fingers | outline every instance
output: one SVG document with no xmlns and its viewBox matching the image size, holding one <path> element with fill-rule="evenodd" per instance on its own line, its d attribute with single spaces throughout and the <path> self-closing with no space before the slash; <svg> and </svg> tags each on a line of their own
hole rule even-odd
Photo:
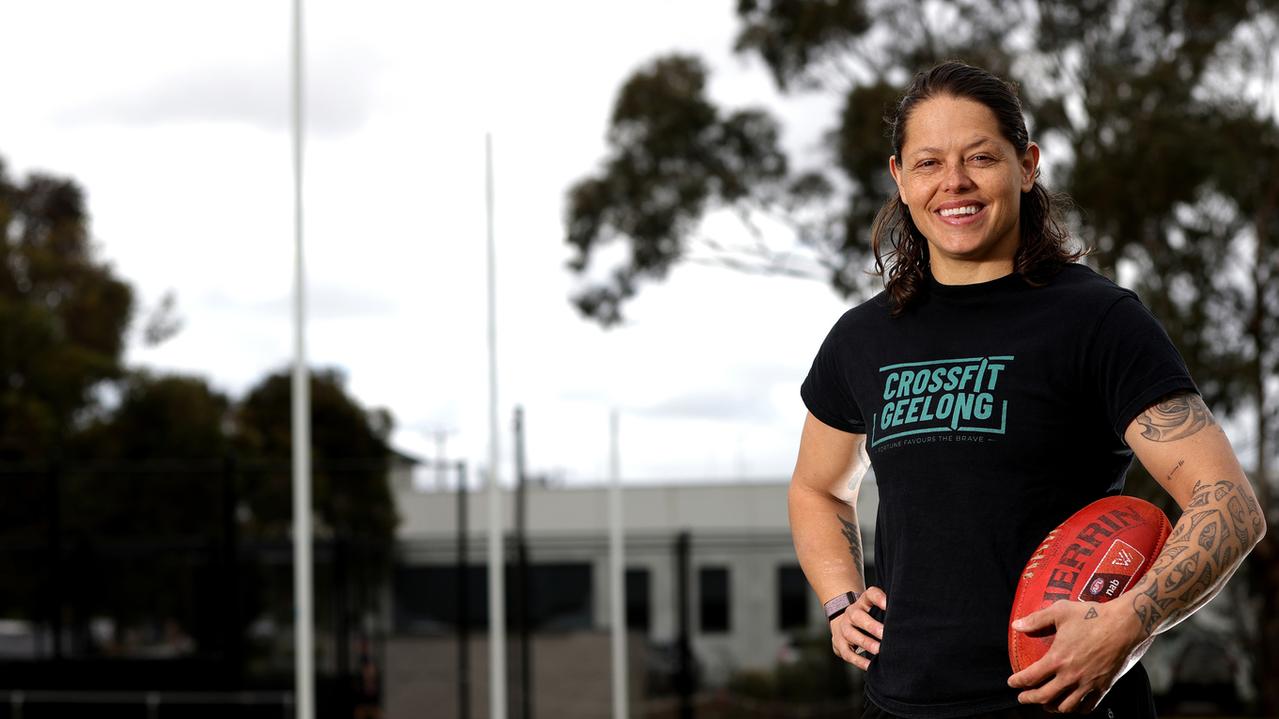
<svg viewBox="0 0 1279 719">
<path fill-rule="evenodd" d="M 883 640 L 883 624 L 868 614 L 865 608 L 855 605 L 849 607 L 848 615 L 850 624 L 859 635 L 868 635 L 876 640 Z M 878 641 L 874 647 L 867 646 L 866 648 L 878 652 Z M 858 605 L 861 603 L 859 599 Z"/>
<path fill-rule="evenodd" d="M 1018 699 L 1021 704 L 1040 704 L 1045 712 L 1052 713 L 1075 713 L 1088 714 L 1095 710 L 1107 692 L 1097 688 L 1088 682 L 1057 675 L 1041 687 L 1019 694 Z"/>
<path fill-rule="evenodd" d="M 1049 661 L 1049 655 L 1046 655 L 1021 671 L 1012 675 L 1007 682 L 1011 688 L 1025 688 L 1038 686 L 1048 679 L 1055 671 L 1056 666 Z"/>
<path fill-rule="evenodd" d="M 832 646 L 836 655 L 846 662 L 855 666 L 864 671 L 869 668 L 870 658 L 854 652 L 861 646 L 851 641 L 851 635 L 861 633 L 851 629 L 846 617 L 847 612 L 831 622 L 832 636 Z"/>
<path fill-rule="evenodd" d="M 856 614 L 863 613 L 850 607 L 849 611 L 837 618 L 831 623 L 832 639 L 837 654 L 846 660 L 864 669 L 868 666 L 870 658 L 878 653 L 880 644 L 877 639 L 863 632 L 854 625 L 852 620 Z"/>
<path fill-rule="evenodd" d="M 865 623 L 878 624 L 861 610 L 849 613 L 847 622 L 840 627 L 840 633 L 844 640 L 855 647 L 859 647 L 872 654 L 878 654 L 880 647 L 880 640 L 882 636 L 882 626 L 879 634 L 870 634 L 861 628 Z"/>
<path fill-rule="evenodd" d="M 1063 714 L 1090 714 L 1101 701 L 1100 693 L 1085 687 L 1075 691 L 1055 708 Z"/>
<path fill-rule="evenodd" d="M 1014 630 L 1028 633 L 1055 626 L 1057 617 L 1056 601 L 1052 605 L 1024 616 L 1013 622 L 1012 626 Z"/>
<path fill-rule="evenodd" d="M 851 664 L 864 671 L 869 670 L 870 659 L 868 657 L 856 654 L 852 648 L 846 643 L 836 639 L 833 644 L 835 653 L 845 662 Z"/>
<path fill-rule="evenodd" d="M 859 596 L 857 602 L 849 607 L 850 617 L 853 625 L 875 638 L 881 640 L 883 635 L 883 625 L 868 613 L 874 607 L 878 607 L 882 610 L 886 610 L 887 598 L 883 590 L 874 586 L 870 586 Z M 878 645 L 873 650 L 878 652 Z"/>
<path fill-rule="evenodd" d="M 1074 710 L 1078 713 L 1084 713 L 1086 714 L 1094 712 L 1098 707 L 1108 691 L 1103 691 L 1095 689 L 1086 694 L 1081 700 L 1079 707 Z"/>
<path fill-rule="evenodd" d="M 1020 693 L 1017 700 L 1023 704 L 1042 704 L 1046 711 L 1055 713 L 1059 704 L 1056 700 L 1069 690 L 1073 690 L 1074 684 L 1063 677 L 1057 676 L 1039 688 Z"/>
</svg>

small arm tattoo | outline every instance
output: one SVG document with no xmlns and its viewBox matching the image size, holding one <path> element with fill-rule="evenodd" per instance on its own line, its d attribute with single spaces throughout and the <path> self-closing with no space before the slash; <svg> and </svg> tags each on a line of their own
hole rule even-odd
<svg viewBox="0 0 1279 719">
<path fill-rule="evenodd" d="M 1167 442 L 1191 436 L 1208 426 L 1217 424 L 1199 394 L 1187 392 L 1181 392 L 1169 396 L 1148 408 L 1138 416 L 1137 421 L 1143 426 L 1142 437 L 1157 442 Z"/>
<path fill-rule="evenodd" d="M 849 549 L 858 571 L 861 571 L 863 566 L 863 554 L 859 529 L 856 524 L 845 519 L 841 515 L 836 515 L 842 526 L 842 532 L 849 545 Z"/>
</svg>

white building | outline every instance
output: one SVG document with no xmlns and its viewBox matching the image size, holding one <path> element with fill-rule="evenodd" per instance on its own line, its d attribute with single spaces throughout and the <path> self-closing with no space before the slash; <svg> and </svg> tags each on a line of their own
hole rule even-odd
<svg viewBox="0 0 1279 719">
<path fill-rule="evenodd" d="M 789 532 L 785 481 L 626 486 L 623 490 L 628 628 L 659 644 L 674 643 L 678 630 L 678 538 L 683 531 L 689 536 L 686 582 L 691 648 L 707 682 L 716 685 L 736 669 L 766 669 L 774 666 L 791 633 L 826 631 L 821 605 L 800 571 Z M 607 487 L 551 487 L 532 485 L 526 489 L 526 516 L 535 632 L 609 629 Z M 394 634 L 452 632 L 456 609 L 458 498 L 454 491 L 415 491 L 405 482 L 397 482 L 396 502 L 402 521 L 399 530 L 400 556 L 391 603 Z M 487 498 L 483 492 L 468 492 L 467 535 L 470 584 L 474 589 L 467 603 L 475 630 L 483 632 L 487 612 L 486 577 Z M 872 546 L 877 491 L 873 482 L 864 482 L 859 504 L 864 546 Z M 515 529 L 515 493 L 503 492 L 504 529 L 509 533 Z"/>
</svg>

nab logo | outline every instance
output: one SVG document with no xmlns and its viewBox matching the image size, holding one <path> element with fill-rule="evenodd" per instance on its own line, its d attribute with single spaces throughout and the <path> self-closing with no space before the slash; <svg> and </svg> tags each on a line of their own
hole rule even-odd
<svg viewBox="0 0 1279 719">
<path fill-rule="evenodd" d="M 1124 567 L 1130 566 L 1132 562 L 1132 558 L 1131 554 L 1121 548 L 1115 557 L 1112 561 L 1113 565 Z"/>
</svg>

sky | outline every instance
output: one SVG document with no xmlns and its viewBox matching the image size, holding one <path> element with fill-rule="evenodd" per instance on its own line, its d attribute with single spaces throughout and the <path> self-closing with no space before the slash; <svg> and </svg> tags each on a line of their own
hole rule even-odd
<svg viewBox="0 0 1279 719">
<path fill-rule="evenodd" d="M 306 2 L 305 254 L 309 305 L 308 352 L 311 365 L 340 368 L 350 391 L 365 407 L 386 407 L 396 419 L 395 448 L 427 460 L 437 456 L 436 432 L 445 432 L 447 457 L 485 465 L 488 454 L 484 134 L 493 134 L 501 482 L 512 479 L 511 419 L 515 405 L 524 407 L 528 469 L 571 485 L 601 482 L 609 473 L 609 410 L 619 412 L 621 473 L 626 482 L 651 482 L 785 479 L 792 469 L 805 412 L 797 390 L 822 339 L 848 304 L 820 281 L 743 275 L 717 267 L 681 265 L 664 282 L 644 284 L 622 327 L 604 330 L 580 317 L 567 299 L 580 282 L 568 269 L 563 220 L 567 188 L 597 170 L 605 155 L 607 119 L 618 87 L 638 66 L 672 50 L 699 54 L 712 70 L 708 94 L 726 107 L 765 106 L 783 118 L 785 146 L 797 163 L 820 161 L 822 135 L 835 120 L 835 99 L 821 96 L 780 97 L 759 62 L 732 55 L 734 0 L 698 0 L 417 3 L 375 0 Z M 232 1 L 44 0 L 2 3 L 0 66 L 8 69 L 0 122 L 0 154 L 13 178 L 35 171 L 74 178 L 85 189 L 98 251 L 137 291 L 140 317 L 173 291 L 184 328 L 160 347 L 144 347 L 139 326 L 132 335 L 126 359 L 134 367 L 199 375 L 235 397 L 292 359 L 293 198 L 289 98 L 290 2 Z M 741 228 L 722 222 L 708 228 L 723 240 L 742 233 Z"/>
</svg>

